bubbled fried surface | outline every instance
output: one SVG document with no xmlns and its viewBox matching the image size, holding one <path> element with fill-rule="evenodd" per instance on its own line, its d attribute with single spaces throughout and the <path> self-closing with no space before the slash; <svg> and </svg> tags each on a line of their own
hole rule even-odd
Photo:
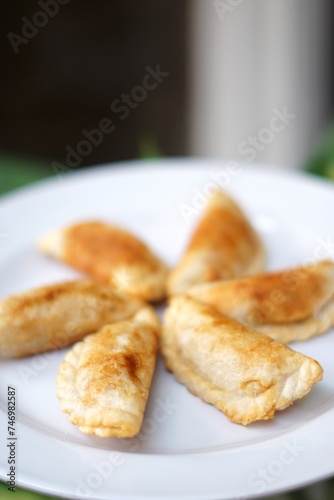
<svg viewBox="0 0 334 500">
<path fill-rule="evenodd" d="M 257 420 L 264 420 L 273 418 L 276 411 L 283 409 L 308 393 L 314 384 L 322 378 L 322 368 L 316 361 L 285 346 L 260 333 L 218 313 L 215 309 L 192 298 L 179 296 L 173 298 L 165 314 L 161 344 L 161 348 L 167 368 L 173 372 L 177 380 L 185 385 L 192 393 L 221 410 L 231 421 L 245 425 Z"/>
<path fill-rule="evenodd" d="M 143 303 L 133 297 L 107 286 L 88 280 L 74 280 L 36 288 L 23 293 L 7 297 L 0 302 L 0 357 L 22 357 L 46 351 L 65 347 L 102 327 L 106 324 L 124 319 L 132 316 L 143 307 Z"/>
<path fill-rule="evenodd" d="M 167 266 L 141 241 L 131 233 L 113 225 L 98 221 L 85 221 L 60 230 L 51 232 L 42 238 L 39 243 L 39 248 L 46 253 L 60 260 L 78 270 L 103 283 L 109 284 L 140 299 L 150 301 L 158 301 L 164 299 L 166 292 L 165 287 L 168 271 Z"/>
<path fill-rule="evenodd" d="M 132 319 L 108 325 L 74 345 L 66 355 L 60 368 L 57 380 L 57 395 L 60 400 L 62 411 L 69 414 L 70 421 L 79 427 L 82 432 L 88 434 L 93 434 L 103 437 L 131 437 L 139 432 L 142 422 L 154 370 L 160 327 L 158 320 L 153 310 L 147 307 L 138 312 Z"/>
<path fill-rule="evenodd" d="M 233 200 L 221 191 L 217 191 L 211 198 L 203 216 L 199 221 L 191 237 L 186 250 L 180 261 L 168 278 L 167 288 L 169 296 L 184 293 L 193 285 L 247 275 L 262 271 L 264 264 L 264 250 L 261 240 L 245 215 Z"/>
<path fill-rule="evenodd" d="M 278 272 L 264 273 L 256 276 L 199 285 L 189 290 L 187 294 L 205 303 L 214 306 L 216 310 L 247 325 L 255 328 L 277 340 L 284 343 L 305 339 L 324 332 L 334 324 L 334 263 L 330 261 L 324 261 L 311 265 Z"/>
</svg>

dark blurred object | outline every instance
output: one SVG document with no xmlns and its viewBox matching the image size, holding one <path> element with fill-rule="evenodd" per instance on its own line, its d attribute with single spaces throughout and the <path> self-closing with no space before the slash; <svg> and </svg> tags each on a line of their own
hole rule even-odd
<svg viewBox="0 0 334 500">
<path fill-rule="evenodd" d="M 113 2 L 102 0 L 93 3 L 87 0 L 24 0 L 7 2 L 0 19 L 2 42 L 2 68 L 0 76 L 1 104 L 0 144 L 2 150 L 45 158 L 47 162 L 58 161 L 64 163 L 68 148 L 75 150 L 80 141 L 86 140 L 83 132 L 98 128 L 102 119 L 111 119 L 116 126 L 112 133 L 105 133 L 102 140 L 85 155 L 81 155 L 80 166 L 139 157 L 139 145 L 149 136 L 165 156 L 185 154 L 186 120 L 186 0 L 172 0 L 157 3 L 152 0 Z M 150 89 L 145 93 L 139 88 L 148 72 L 147 67 L 169 74 L 154 88 L 154 78 L 149 79 Z M 136 96 L 137 102 L 132 96 L 127 116 L 111 111 L 111 103 L 127 94 Z M 42 3 L 57 11 L 54 15 L 43 14 Z M 42 26 L 35 29 L 33 24 Z"/>
<path fill-rule="evenodd" d="M 326 177 L 334 180 L 334 122 L 329 130 L 324 136 L 317 148 L 308 161 L 305 168 L 308 172 L 313 173 L 317 175 Z"/>
</svg>

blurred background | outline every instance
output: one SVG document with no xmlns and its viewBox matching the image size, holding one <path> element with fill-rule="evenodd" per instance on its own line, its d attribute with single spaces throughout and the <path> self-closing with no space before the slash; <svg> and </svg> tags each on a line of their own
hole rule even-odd
<svg viewBox="0 0 334 500">
<path fill-rule="evenodd" d="M 1 105 L 0 144 L 1 191 L 60 170 L 77 169 L 105 162 L 161 156 L 197 155 L 277 165 L 289 168 L 306 168 L 334 178 L 333 156 L 334 62 L 333 34 L 334 6 L 331 0 L 198 0 L 172 0 L 156 2 L 152 0 L 114 2 L 99 0 L 93 5 L 85 0 L 17 0 L 7 3 L 0 20 L 2 36 L 0 85 Z"/>
<path fill-rule="evenodd" d="M 107 162 L 158 157 L 189 156 L 215 157 L 249 163 L 255 162 L 295 169 L 302 169 L 334 179 L 334 4 L 331 0 L 166 0 L 158 2 L 151 0 L 113 2 L 105 0 L 90 1 L 86 0 L 18 0 L 2 5 L 0 94 L 1 104 L 0 137 L 0 194 L 42 177 Z M 332 481 L 328 481 L 280 498 L 332 498 L 334 489 Z M 1 498 L 5 498 L 7 488 L 0 486 Z"/>
</svg>

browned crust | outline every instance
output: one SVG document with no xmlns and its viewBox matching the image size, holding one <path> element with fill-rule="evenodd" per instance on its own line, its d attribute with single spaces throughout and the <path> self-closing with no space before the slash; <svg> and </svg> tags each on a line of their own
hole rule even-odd
<svg viewBox="0 0 334 500">
<path fill-rule="evenodd" d="M 194 297 L 204 302 L 212 305 L 222 313 L 256 326 L 268 324 L 277 325 L 302 321 L 313 316 L 330 300 L 334 300 L 334 262 L 324 261 L 313 265 L 305 266 L 278 272 L 264 273 L 255 276 L 197 286 L 187 292 Z"/>
<path fill-rule="evenodd" d="M 166 294 L 166 282 L 169 269 L 144 243 L 131 233 L 113 225 L 98 221 L 85 221 L 60 230 L 51 232 L 40 240 L 39 246 L 41 250 L 89 276 L 99 282 L 107 284 L 124 291 L 142 300 L 157 302 L 163 300 Z"/>
<path fill-rule="evenodd" d="M 7 297 L 0 304 L 0 357 L 21 357 L 65 347 L 102 327 L 108 323 L 121 320 L 132 316 L 143 306 L 143 302 L 110 287 L 88 280 L 75 280 L 41 287 L 16 295 Z"/>
<path fill-rule="evenodd" d="M 212 197 L 202 217 L 195 228 L 185 252 L 177 266 L 170 274 L 167 285 L 169 295 L 185 293 L 188 288 L 197 284 L 215 281 L 221 279 L 231 279 L 238 276 L 247 275 L 262 271 L 264 263 L 264 249 L 259 237 L 245 215 L 234 201 L 223 192 L 217 191 Z"/>
<path fill-rule="evenodd" d="M 160 265 L 156 257 L 152 255 L 147 246 L 131 234 L 117 227 L 99 222 L 85 222 L 69 227 L 65 232 L 65 239 L 66 245 L 64 251 L 64 260 L 70 265 L 106 283 L 110 281 L 110 266 L 127 265 L 137 265 L 140 263 L 144 263 L 148 270 L 153 273 L 157 271 Z"/>
<path fill-rule="evenodd" d="M 203 400 L 214 405 L 234 422 L 246 425 L 254 421 L 273 418 L 276 411 L 286 408 L 296 400 L 305 396 L 316 382 L 321 380 L 323 371 L 318 362 L 283 345 L 262 334 L 218 313 L 214 308 L 189 297 L 173 297 L 165 316 L 161 340 L 161 349 L 167 366 L 174 374 L 177 380 L 186 385 L 189 390 Z"/>
<path fill-rule="evenodd" d="M 59 371 L 58 378 L 57 396 L 60 400 L 62 411 L 69 414 L 70 421 L 78 426 L 81 431 L 88 434 L 95 434 L 102 437 L 131 437 L 139 432 L 141 425 L 154 370 L 160 327 L 158 320 L 153 310 L 147 307 L 143 309 L 131 319 L 108 325 L 78 343 L 67 353 Z"/>
</svg>

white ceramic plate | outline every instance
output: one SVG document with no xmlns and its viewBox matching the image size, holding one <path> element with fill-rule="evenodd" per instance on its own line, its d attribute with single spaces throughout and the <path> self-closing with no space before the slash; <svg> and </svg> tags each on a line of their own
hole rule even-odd
<svg viewBox="0 0 334 500">
<path fill-rule="evenodd" d="M 298 487 L 334 473 L 334 365 L 333 360 L 334 330 L 320 337 L 292 346 L 318 360 L 324 368 L 324 380 L 315 387 L 307 397 L 277 415 L 274 420 L 245 427 L 231 423 L 222 413 L 193 396 L 168 373 L 159 358 L 141 434 L 130 440 L 94 438 L 82 435 L 61 411 L 55 393 L 55 378 L 64 350 L 18 360 L 2 361 L 0 367 L 0 436 L 1 478 L 7 480 L 7 385 L 15 386 L 17 395 L 17 483 L 27 488 L 70 498 L 111 499 L 186 499 L 201 500 L 257 497 Z M 218 181 L 237 199 L 263 238 L 267 249 L 267 269 L 275 269 L 334 257 L 334 188 L 328 183 L 309 177 L 277 170 L 197 160 L 173 160 L 157 162 L 134 162 L 100 167 L 76 174 L 66 174 L 3 198 L 0 204 L 0 298 L 35 286 L 78 276 L 74 271 L 39 254 L 35 246 L 36 239 L 47 230 L 69 224 L 78 220 L 100 218 L 114 222 L 136 233 L 171 265 L 177 262 L 209 192 Z"/>
</svg>

